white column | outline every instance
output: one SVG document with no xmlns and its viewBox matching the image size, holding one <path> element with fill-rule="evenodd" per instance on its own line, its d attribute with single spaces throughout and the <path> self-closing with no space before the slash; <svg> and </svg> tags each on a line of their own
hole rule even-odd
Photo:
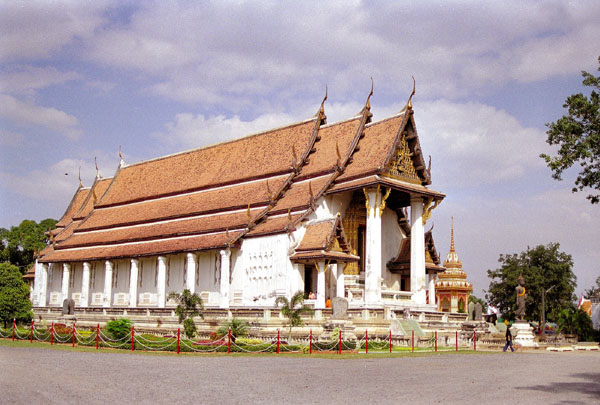
<svg viewBox="0 0 600 405">
<path fill-rule="evenodd" d="M 164 308 L 166 301 L 166 278 L 167 258 L 164 256 L 159 256 L 157 260 L 158 260 L 157 274 L 157 302 L 158 308 Z"/>
<path fill-rule="evenodd" d="M 188 253 L 186 258 L 187 262 L 186 273 L 186 287 L 192 295 L 195 291 L 196 279 L 196 264 L 197 256 L 192 253 Z"/>
<path fill-rule="evenodd" d="M 137 291 L 138 283 L 139 259 L 131 259 L 130 273 L 129 292 L 129 307 L 134 308 L 137 306 Z"/>
<path fill-rule="evenodd" d="M 436 303 L 435 287 L 436 275 L 432 272 L 429 276 L 429 304 L 431 305 L 435 305 Z"/>
<path fill-rule="evenodd" d="M 63 263 L 62 285 L 61 294 L 61 301 L 65 301 L 64 300 L 69 298 L 68 293 L 69 289 L 69 285 L 70 273 L 71 265 L 68 263 Z"/>
<path fill-rule="evenodd" d="M 381 287 L 382 273 L 383 269 L 382 252 L 382 228 L 381 217 L 378 207 L 382 196 L 378 189 L 371 189 L 367 191 L 368 200 L 367 205 L 366 244 L 365 248 L 366 252 L 365 269 L 365 304 L 370 305 L 378 305 L 382 304 Z"/>
<path fill-rule="evenodd" d="M 48 268 L 48 263 L 42 263 L 40 271 L 40 285 L 38 293 L 38 306 L 45 307 L 47 304 L 47 299 L 46 301 L 47 293 Z"/>
<path fill-rule="evenodd" d="M 229 283 L 230 273 L 230 263 L 231 249 L 225 249 L 220 251 L 221 257 L 221 269 L 220 292 L 220 308 L 229 308 L 229 293 L 230 287 Z"/>
<path fill-rule="evenodd" d="M 413 292 L 412 301 L 418 304 L 426 304 L 426 287 L 425 260 L 424 227 L 422 222 L 423 206 L 423 199 L 419 197 L 413 197 L 411 200 L 411 263 L 410 267 L 411 281 L 411 291 Z"/>
<path fill-rule="evenodd" d="M 316 263 L 318 267 L 317 268 L 317 292 L 316 296 L 315 309 L 325 309 L 325 273 L 327 268 L 324 261 L 320 261 Z"/>
<path fill-rule="evenodd" d="M 345 281 L 343 272 L 344 264 L 345 263 L 339 263 L 335 265 L 336 267 L 337 272 L 336 285 L 336 296 L 339 297 L 344 298 L 345 294 Z"/>
<path fill-rule="evenodd" d="M 112 298 L 112 284 L 113 266 L 113 262 L 106 260 L 105 263 L 104 286 L 104 294 L 103 307 L 107 308 L 111 306 Z"/>
<path fill-rule="evenodd" d="M 83 262 L 82 280 L 82 284 L 81 295 L 79 306 L 82 307 L 88 307 L 89 299 L 89 295 L 90 273 L 90 268 L 91 266 L 89 262 Z"/>
<path fill-rule="evenodd" d="M 36 258 L 34 270 L 35 268 L 34 282 L 32 295 L 30 295 L 30 297 L 32 301 L 33 306 L 38 306 L 39 296 L 39 291 L 41 284 L 41 265 Z"/>
</svg>

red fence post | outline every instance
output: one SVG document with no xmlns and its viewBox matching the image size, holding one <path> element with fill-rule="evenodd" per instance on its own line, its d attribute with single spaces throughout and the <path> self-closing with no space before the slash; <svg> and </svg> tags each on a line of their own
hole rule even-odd
<svg viewBox="0 0 600 405">
<path fill-rule="evenodd" d="M 51 345 L 53 345 L 53 337 L 54 333 L 53 322 L 51 324 L 51 333 L 50 331 L 51 337 L 50 335 L 51 339 Z"/>
<path fill-rule="evenodd" d="M 338 354 L 341 354 L 342 336 L 342 333 L 340 328 L 339 332 L 338 345 Z"/>
<path fill-rule="evenodd" d="M 392 353 L 392 333 L 390 328 L 389 335 L 389 352 Z"/>
<path fill-rule="evenodd" d="M 368 331 L 366 328 L 365 332 L 366 348 L 366 354 L 368 354 Z"/>
<path fill-rule="evenodd" d="M 438 335 L 437 331 L 435 331 L 435 352 L 437 352 L 437 343 Z"/>
<path fill-rule="evenodd" d="M 16 320 L 13 318 L 12 339 L 14 342 L 15 338 L 15 334 Z"/>
<path fill-rule="evenodd" d="M 180 350 L 180 328 L 178 328 L 177 341 L 177 354 L 179 354 Z"/>
<path fill-rule="evenodd" d="M 476 341 L 477 337 L 475 329 L 474 332 L 473 339 L 474 351 L 476 351 Z"/>
<path fill-rule="evenodd" d="M 99 345 L 99 322 L 97 325 L 96 343 L 96 348 L 98 351 Z"/>
<path fill-rule="evenodd" d="M 134 327 L 132 324 L 131 339 L 131 351 L 134 351 L 134 346 L 135 336 Z"/>
<path fill-rule="evenodd" d="M 414 352 L 414 329 L 412 332 L 412 352 Z"/>
<path fill-rule="evenodd" d="M 277 333 L 277 354 L 281 353 L 280 352 L 280 331 L 278 328 Z"/>
<path fill-rule="evenodd" d="M 75 323 L 73 323 L 72 328 L 72 347 L 74 347 L 75 343 Z"/>
<path fill-rule="evenodd" d="M 312 329 L 310 330 L 309 345 L 309 354 L 312 354 Z"/>
<path fill-rule="evenodd" d="M 32 343 L 33 339 L 33 334 L 34 322 L 32 319 L 31 324 L 30 340 L 30 343 Z"/>
<path fill-rule="evenodd" d="M 456 331 L 455 334 L 456 334 L 455 341 L 456 351 L 458 351 L 458 331 Z"/>
</svg>

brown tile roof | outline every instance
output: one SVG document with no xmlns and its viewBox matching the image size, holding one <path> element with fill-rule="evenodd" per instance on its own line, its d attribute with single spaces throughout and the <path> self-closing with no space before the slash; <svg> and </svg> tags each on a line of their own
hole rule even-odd
<svg viewBox="0 0 600 405">
<path fill-rule="evenodd" d="M 313 223 L 307 226 L 303 237 L 295 252 L 290 258 L 290 260 L 301 261 L 305 261 L 310 259 L 319 260 L 358 261 L 359 257 L 351 254 L 347 241 L 344 234 L 340 217 L 339 215 L 334 218 Z"/>
<path fill-rule="evenodd" d="M 87 195 L 85 201 L 81 205 L 79 209 L 73 217 L 73 220 L 80 220 L 86 217 L 92 211 L 94 207 L 94 203 L 100 200 L 103 195 L 114 178 L 110 178 L 96 179 L 90 190 Z"/>
<path fill-rule="evenodd" d="M 410 269 L 411 257 L 410 253 L 411 235 L 402 240 L 399 250 L 398 255 L 388 263 L 388 266 L 392 272 Z M 427 232 L 426 231 L 424 236 L 425 240 L 426 257 L 426 261 L 425 265 L 426 269 L 436 271 L 443 271 L 444 267 L 440 266 L 440 259 L 436 249 L 431 230 Z"/>
<path fill-rule="evenodd" d="M 91 188 L 85 188 L 79 187 L 75 193 L 67 209 L 61 218 L 56 225 L 57 228 L 63 228 L 67 226 L 72 220 L 74 215 L 78 212 L 82 204 L 85 200 Z"/>
<path fill-rule="evenodd" d="M 236 140 L 136 164 L 122 168 L 115 177 L 106 194 L 97 206 L 107 206 L 195 190 L 223 184 L 233 183 L 290 172 L 293 155 L 292 150 L 303 151 L 312 135 L 317 117 L 304 122 Z"/>
<path fill-rule="evenodd" d="M 358 261 L 361 259 L 359 257 L 351 254 L 342 252 L 334 251 L 323 251 L 312 251 L 300 252 L 296 253 L 290 257 L 290 260 L 295 261 L 327 260 L 345 262 L 349 262 Z"/>
<path fill-rule="evenodd" d="M 327 191 L 327 194 L 332 194 L 349 190 L 360 189 L 369 186 L 380 184 L 387 187 L 404 191 L 418 193 L 436 199 L 442 199 L 446 196 L 444 194 L 423 186 L 406 182 L 401 180 L 394 179 L 377 175 L 371 175 L 343 182 L 336 181 Z"/>
<path fill-rule="evenodd" d="M 241 234 L 241 231 L 227 233 L 224 232 L 194 236 L 190 236 L 152 241 L 106 246 L 57 250 L 40 259 L 41 262 L 80 261 L 135 257 L 180 252 L 195 251 L 220 248 L 228 246 L 229 242 Z"/>
</svg>

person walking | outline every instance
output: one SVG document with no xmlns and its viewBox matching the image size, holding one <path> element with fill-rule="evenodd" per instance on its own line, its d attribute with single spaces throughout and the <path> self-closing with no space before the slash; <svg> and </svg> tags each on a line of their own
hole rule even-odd
<svg viewBox="0 0 600 405">
<path fill-rule="evenodd" d="M 505 320 L 506 330 L 506 336 L 505 334 L 506 339 L 506 343 L 503 349 L 503 353 L 504 351 L 505 353 L 510 346 L 511 352 L 514 352 L 512 334 L 510 330 L 510 326 L 508 322 L 508 321 Z"/>
</svg>

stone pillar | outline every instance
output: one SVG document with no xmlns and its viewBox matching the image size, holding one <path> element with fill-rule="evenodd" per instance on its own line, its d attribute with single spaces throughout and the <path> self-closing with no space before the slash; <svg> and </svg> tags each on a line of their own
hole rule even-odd
<svg viewBox="0 0 600 405">
<path fill-rule="evenodd" d="M 105 263 L 104 286 L 103 307 L 107 308 L 111 306 L 112 298 L 112 283 L 113 267 L 114 263 L 106 259 Z"/>
<path fill-rule="evenodd" d="M 196 264 L 197 256 L 192 253 L 188 253 L 186 258 L 187 262 L 186 273 L 186 287 L 192 295 L 195 291 L 196 281 Z"/>
<path fill-rule="evenodd" d="M 431 305 L 435 305 L 436 303 L 435 287 L 436 275 L 432 272 L 429 276 L 429 304 Z"/>
<path fill-rule="evenodd" d="M 325 273 L 327 268 L 324 261 L 320 261 L 316 263 L 317 265 L 317 292 L 316 296 L 315 309 L 325 309 Z"/>
<path fill-rule="evenodd" d="M 451 299 L 451 312 L 458 312 L 458 296 L 454 294 L 452 294 Z"/>
<path fill-rule="evenodd" d="M 158 256 L 157 261 L 158 259 L 157 270 L 157 304 L 158 308 L 165 308 L 166 300 L 166 278 L 167 258 L 164 256 Z"/>
<path fill-rule="evenodd" d="M 90 273 L 90 268 L 91 266 L 89 262 L 83 262 L 82 278 L 82 282 L 81 295 L 79 306 L 84 308 L 88 307 L 89 299 L 89 295 Z"/>
<path fill-rule="evenodd" d="M 367 199 L 366 203 L 367 207 L 367 216 L 365 250 L 366 250 L 365 267 L 365 305 L 382 305 L 381 285 L 383 265 L 382 258 L 382 224 L 379 206 L 382 196 L 379 189 L 370 189 L 365 192 Z"/>
<path fill-rule="evenodd" d="M 220 292 L 220 307 L 225 309 L 229 308 L 229 294 L 230 286 L 229 282 L 230 274 L 230 263 L 231 249 L 224 249 L 220 251 L 221 257 L 221 269 Z"/>
<path fill-rule="evenodd" d="M 423 199 L 420 197 L 413 197 L 411 200 L 411 265 L 410 267 L 412 300 L 418 304 L 426 304 L 426 293 L 425 254 L 424 231 L 424 226 L 422 221 L 423 209 Z"/>
<path fill-rule="evenodd" d="M 129 294 L 129 307 L 134 309 L 137 305 L 137 295 L 138 281 L 139 263 L 139 259 L 131 259 L 130 271 Z"/>
<path fill-rule="evenodd" d="M 61 294 L 61 301 L 65 301 L 64 300 L 69 298 L 69 287 L 70 275 L 71 265 L 68 263 L 63 263 L 62 285 Z"/>
<path fill-rule="evenodd" d="M 336 282 L 336 296 L 339 297 L 344 298 L 345 294 L 345 281 L 343 272 L 344 264 L 345 263 L 337 263 L 336 266 L 337 277 Z"/>
<path fill-rule="evenodd" d="M 40 271 L 40 286 L 38 292 L 38 306 L 45 307 L 47 304 L 47 299 L 46 301 L 47 293 L 48 268 L 48 263 L 42 263 Z"/>
</svg>

